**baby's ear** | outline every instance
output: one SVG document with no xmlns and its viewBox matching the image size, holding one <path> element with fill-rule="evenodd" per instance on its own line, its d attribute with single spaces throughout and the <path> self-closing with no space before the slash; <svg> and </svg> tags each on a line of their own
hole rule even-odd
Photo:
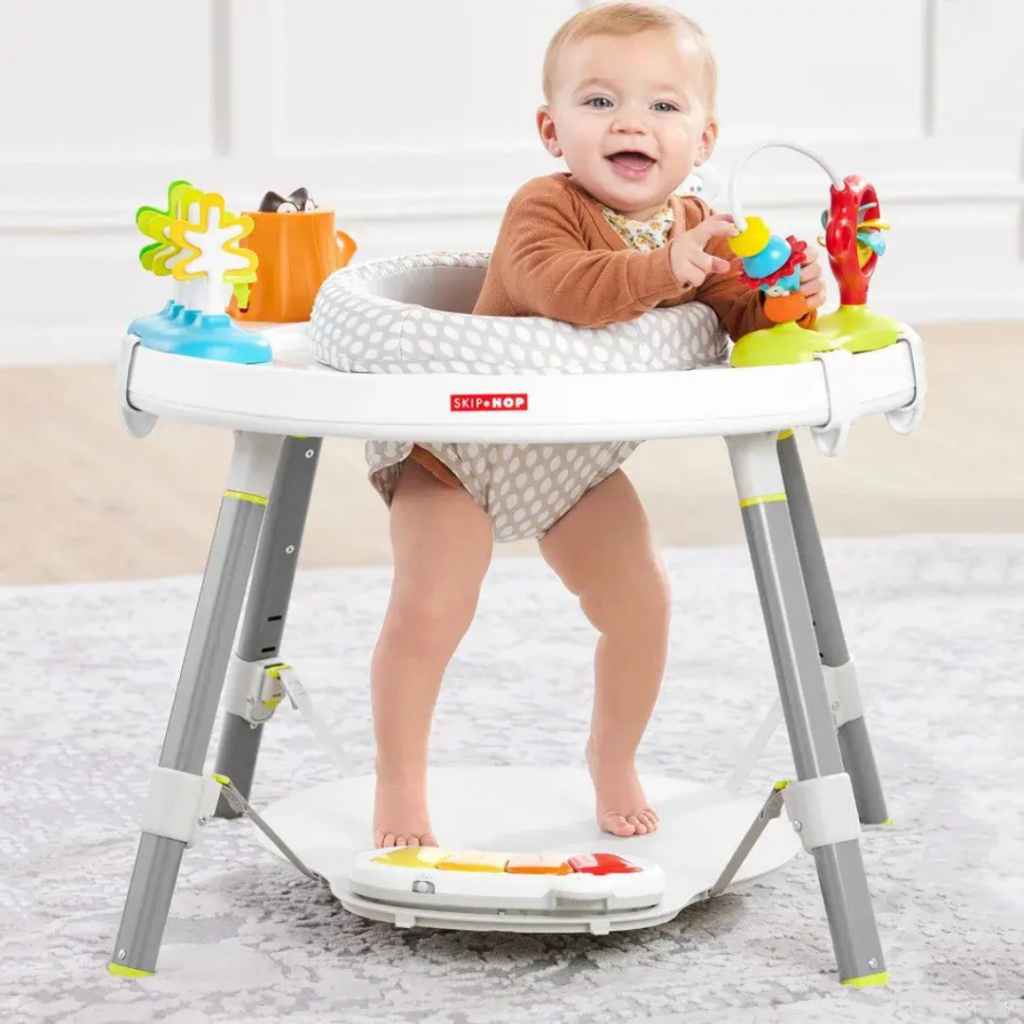
<svg viewBox="0 0 1024 1024">
<path fill-rule="evenodd" d="M 558 140 L 556 126 L 548 106 L 544 105 L 539 108 L 536 115 L 536 125 L 543 145 L 551 155 L 557 158 L 562 157 L 562 148 Z"/>
</svg>

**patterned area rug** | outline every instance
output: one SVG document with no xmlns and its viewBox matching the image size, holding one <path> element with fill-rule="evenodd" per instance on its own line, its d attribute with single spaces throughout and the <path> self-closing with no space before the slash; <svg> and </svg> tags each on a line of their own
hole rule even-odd
<svg viewBox="0 0 1024 1024">
<path fill-rule="evenodd" d="M 323 891 L 264 852 L 244 822 L 214 821 L 184 860 L 157 974 L 139 982 L 106 974 L 135 853 L 139 810 L 160 745 L 199 584 L 194 578 L 142 583 L 0 589 L 0 648 L 7 681 L 0 733 L 0 1017 L 7 1024 L 238 1021 L 415 1021 L 425 1024 L 650 1021 L 859 1022 L 1021 1021 L 1024 1016 L 1024 707 L 1020 678 L 1024 633 L 1024 536 L 833 542 L 826 546 L 849 640 L 859 665 L 877 757 L 896 825 L 864 835 L 864 855 L 892 981 L 888 988 L 855 992 L 840 986 L 812 860 L 801 856 L 766 884 L 689 909 L 663 927 L 602 937 L 402 931 L 351 916 Z M 433 760 L 439 764 L 580 764 L 590 706 L 592 633 L 574 604 L 539 560 L 496 561 L 475 624 L 449 673 L 436 720 Z M 669 679 L 641 754 L 642 770 L 722 780 L 774 696 L 771 663 L 745 549 L 670 551 L 676 609 Z M 373 764 L 366 668 L 387 595 L 386 570 L 306 571 L 297 582 L 285 649 L 361 771 Z M 296 714 L 285 707 L 266 731 L 254 798 L 257 807 L 334 771 Z M 781 728 L 754 773 L 755 788 L 792 772 Z"/>
</svg>

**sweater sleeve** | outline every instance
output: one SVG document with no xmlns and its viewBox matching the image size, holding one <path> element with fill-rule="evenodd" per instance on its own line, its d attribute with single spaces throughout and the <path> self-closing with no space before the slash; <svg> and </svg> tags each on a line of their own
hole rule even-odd
<svg viewBox="0 0 1024 1024">
<path fill-rule="evenodd" d="M 731 249 L 725 236 L 718 235 L 713 237 L 705 248 L 706 252 L 729 262 L 731 268 L 725 273 L 709 275 L 696 291 L 695 300 L 704 303 L 714 310 L 733 342 L 753 331 L 774 326 L 764 313 L 762 292 L 758 289 L 751 289 L 741 282 L 742 261 Z M 711 215 L 711 209 L 699 200 L 693 199 L 688 202 L 688 228 Z M 816 321 L 816 310 L 811 310 L 797 321 L 800 326 L 811 329 Z M 694 218 L 694 207 L 698 213 Z"/>
<path fill-rule="evenodd" d="M 672 272 L 668 246 L 649 252 L 588 249 L 574 206 L 562 196 L 546 190 L 533 192 L 516 199 L 510 206 L 505 227 L 507 234 L 507 257 L 504 267 L 503 286 L 518 315 L 539 315 L 587 328 L 598 328 L 613 323 L 631 320 L 668 300 L 677 302 L 693 296 L 693 289 L 681 286 Z"/>
</svg>

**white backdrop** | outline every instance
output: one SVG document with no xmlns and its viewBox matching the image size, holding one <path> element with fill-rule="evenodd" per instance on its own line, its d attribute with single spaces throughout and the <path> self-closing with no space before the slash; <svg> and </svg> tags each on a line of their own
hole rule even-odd
<svg viewBox="0 0 1024 1024">
<path fill-rule="evenodd" d="M 490 249 L 507 199 L 528 177 L 562 168 L 542 151 L 533 129 L 543 49 L 552 31 L 582 0 L 95 0 L 0 0 L 0 364 L 111 360 L 126 322 L 163 304 L 169 285 L 143 272 L 135 257 L 144 240 L 133 225 L 137 206 L 162 202 L 168 182 L 180 176 L 227 197 L 231 209 L 254 209 L 265 191 L 308 186 L 360 245 L 359 259 L 437 248 Z M 713 36 L 721 63 L 721 141 L 715 163 L 726 175 L 744 148 L 762 138 L 783 135 L 820 150 L 844 173 L 861 173 L 875 183 L 893 229 L 871 293 L 874 307 L 914 321 L 1024 317 L 1024 60 L 1024 4 L 1019 0 L 807 0 L 678 0 Z M 746 212 L 762 214 L 776 231 L 814 238 L 829 185 L 818 167 L 795 155 L 768 152 L 747 166 L 742 193 Z"/>
</svg>

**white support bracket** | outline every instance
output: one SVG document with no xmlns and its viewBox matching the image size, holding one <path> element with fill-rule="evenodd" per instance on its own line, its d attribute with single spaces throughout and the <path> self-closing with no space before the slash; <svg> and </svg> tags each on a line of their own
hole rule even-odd
<svg viewBox="0 0 1024 1024">
<path fill-rule="evenodd" d="M 142 816 L 141 830 L 146 833 L 182 842 L 190 849 L 199 839 L 201 829 L 214 814 L 221 791 L 221 783 L 211 775 L 199 775 L 159 766 L 153 769 L 148 795 Z"/>
<path fill-rule="evenodd" d="M 837 729 L 850 721 L 863 717 L 864 708 L 855 665 L 852 659 L 841 666 L 822 666 L 827 691 L 833 716 L 834 724 Z"/>
<path fill-rule="evenodd" d="M 914 399 L 906 406 L 885 413 L 885 418 L 894 431 L 903 435 L 908 434 L 916 428 L 923 416 L 927 389 L 926 380 L 924 348 L 919 335 L 908 327 L 901 325 L 899 343 L 904 343 L 908 346 L 911 358 L 915 389 Z"/>
<path fill-rule="evenodd" d="M 820 362 L 824 373 L 829 403 L 829 420 L 821 427 L 811 427 L 811 433 L 817 446 L 822 453 L 828 456 L 838 455 L 848 441 L 851 424 L 859 407 L 851 361 L 854 355 L 846 349 L 836 349 L 832 351 L 815 353 L 815 359 Z"/>
<path fill-rule="evenodd" d="M 285 696 L 284 688 L 279 678 L 268 670 L 284 667 L 280 659 L 269 659 L 252 662 L 245 661 L 236 655 L 232 655 L 225 681 L 223 705 L 225 710 L 247 721 L 254 728 L 270 719 Z"/>
<path fill-rule="evenodd" d="M 323 877 L 309 869 L 298 856 L 267 823 L 245 799 L 227 776 L 212 773 L 201 776 L 160 766 L 153 769 L 146 803 L 142 812 L 141 832 L 185 843 L 186 849 L 193 847 L 200 840 L 202 827 L 214 816 L 222 790 L 231 806 L 248 817 L 298 870 L 315 881 L 323 883 Z"/>
<path fill-rule="evenodd" d="M 858 839 L 862 832 L 850 775 L 844 772 L 800 781 L 789 781 L 783 790 L 785 807 L 794 829 L 799 835 L 804 849 L 809 852 L 821 847 Z"/>
</svg>

